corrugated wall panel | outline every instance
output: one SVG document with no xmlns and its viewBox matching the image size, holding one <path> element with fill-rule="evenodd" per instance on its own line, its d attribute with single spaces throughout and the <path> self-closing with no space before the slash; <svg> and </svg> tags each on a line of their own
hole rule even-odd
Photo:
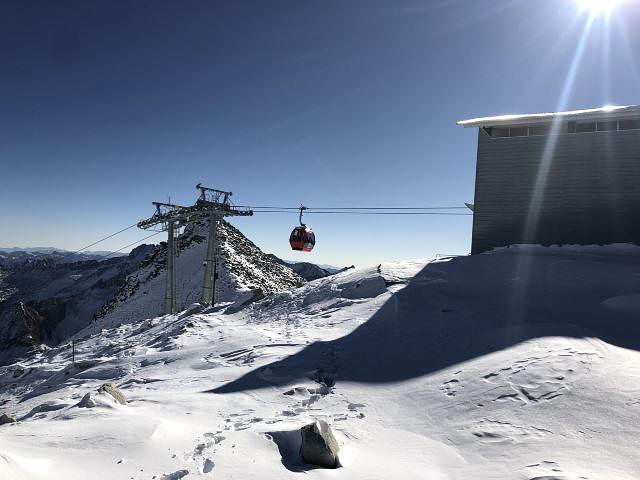
<svg viewBox="0 0 640 480">
<path fill-rule="evenodd" d="M 622 242 L 640 243 L 640 130 L 569 134 L 546 137 L 491 138 L 480 128 L 479 135 L 472 245 L 472 253 L 478 253 L 497 247 L 520 243 L 555 244 L 602 244 Z M 555 142 L 545 176 L 541 172 L 547 142 Z M 538 195 L 534 195 L 538 174 L 542 177 L 538 183 Z"/>
</svg>

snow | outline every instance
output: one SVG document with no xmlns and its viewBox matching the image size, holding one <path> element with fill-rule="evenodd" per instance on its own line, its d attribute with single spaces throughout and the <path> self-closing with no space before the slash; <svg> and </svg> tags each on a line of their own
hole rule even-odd
<svg viewBox="0 0 640 480">
<path fill-rule="evenodd" d="M 231 225 L 223 221 L 219 227 L 219 247 L 221 254 L 217 269 L 218 277 L 215 287 L 216 295 L 216 303 L 236 303 L 240 305 L 254 297 L 258 291 L 265 294 L 303 284 L 304 280 L 290 269 L 274 261 L 266 255 Z M 161 314 L 164 310 L 164 298 L 166 278 L 165 262 L 166 249 L 158 252 L 144 266 L 128 277 L 126 283 L 121 289 L 114 302 L 103 309 L 100 315 L 102 325 L 116 325 L 123 322 L 131 322 Z M 197 225 L 183 232 L 178 241 L 179 248 L 174 264 L 175 268 L 177 307 L 180 310 L 202 299 L 202 286 L 204 274 L 204 262 L 207 245 L 206 238 L 208 228 L 203 225 Z"/>
<path fill-rule="evenodd" d="M 50 258 L 41 258 L 33 262 L 11 266 L 6 271 L 0 264 L 0 363 L 26 352 L 32 346 L 26 336 L 46 340 L 47 344 L 53 344 L 63 341 L 84 326 L 97 310 L 114 295 L 121 278 L 135 270 L 147 253 L 154 250 L 154 246 L 142 245 L 135 249 L 126 257 L 109 259 L 99 262 L 94 260 L 62 263 L 58 264 Z M 29 317 L 33 320 L 30 324 L 24 321 Z M 31 312 L 28 316 L 25 311 Z"/>
<path fill-rule="evenodd" d="M 105 318 L 102 330 L 81 332 L 76 343 L 77 366 L 72 366 L 69 348 L 52 348 L 0 370 L 0 409 L 17 417 L 18 423 L 0 426 L 0 478 L 27 479 L 63 478 L 68 479 L 284 479 L 288 478 L 383 479 L 635 479 L 640 471 L 640 329 L 637 318 L 640 289 L 640 247 L 620 246 L 560 248 L 525 247 L 498 250 L 488 254 L 431 261 L 384 263 L 377 267 L 352 270 L 271 295 L 232 314 L 216 309 L 119 322 Z M 328 421 L 340 445 L 340 468 L 326 471 L 299 462 L 297 429 L 317 419 Z M 105 381 L 113 381 L 128 399 L 125 406 L 96 391 Z"/>
<path fill-rule="evenodd" d="M 560 117 L 572 120 L 602 118 L 603 116 L 609 118 L 616 118 L 624 115 L 637 114 L 640 110 L 640 106 L 635 105 L 621 106 L 606 105 L 598 108 L 559 112 L 530 114 L 510 114 L 498 116 L 474 118 L 457 122 L 457 124 L 466 128 L 498 125 L 505 124 L 509 125 L 535 122 L 540 121 L 548 121 Z"/>
</svg>

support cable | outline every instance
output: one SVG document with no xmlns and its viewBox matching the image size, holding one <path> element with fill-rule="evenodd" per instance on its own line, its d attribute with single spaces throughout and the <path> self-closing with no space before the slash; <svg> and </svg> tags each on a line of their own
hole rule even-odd
<svg viewBox="0 0 640 480">
<path fill-rule="evenodd" d="M 112 252 L 108 255 L 102 258 L 105 259 L 111 257 L 113 254 L 118 253 L 123 250 L 134 245 L 143 241 L 159 234 L 160 233 L 164 233 L 159 231 L 152 234 L 138 240 L 122 247 L 119 249 Z"/>
<path fill-rule="evenodd" d="M 307 209 L 307 214 L 335 214 L 340 215 L 344 214 L 359 215 L 429 215 L 452 216 L 472 216 L 474 213 L 437 212 L 421 212 L 399 211 L 382 211 L 378 212 L 362 211 L 315 211 L 311 209 Z M 255 213 L 283 213 L 290 214 L 294 211 L 288 210 L 256 210 Z"/>
<path fill-rule="evenodd" d="M 134 224 L 120 230 L 101 239 L 82 248 L 73 252 L 71 252 L 64 256 L 62 259 L 64 259 L 70 256 L 74 255 L 100 243 L 115 236 L 132 228 L 137 226 L 137 223 Z"/>
<path fill-rule="evenodd" d="M 337 214 L 360 215 L 430 215 L 453 216 L 472 216 L 472 213 L 466 213 L 444 212 L 437 210 L 448 210 L 467 209 L 467 206 L 444 206 L 442 207 L 314 207 L 309 207 L 305 209 L 309 214 Z M 233 207 L 253 209 L 258 213 L 290 213 L 294 211 L 298 211 L 301 207 L 261 206 L 239 205 Z M 137 226 L 137 222 L 102 238 L 75 251 L 69 253 L 61 258 L 64 259 L 73 256 L 117 235 Z M 108 258 L 115 253 L 118 253 L 128 247 L 152 237 L 161 232 L 156 230 L 155 233 L 117 250 L 102 258 Z"/>
<path fill-rule="evenodd" d="M 365 211 L 369 210 L 374 211 L 386 210 L 393 211 L 411 211 L 434 210 L 452 210 L 459 209 L 463 210 L 469 208 L 465 206 L 444 206 L 442 207 L 307 207 L 305 208 L 311 211 L 316 210 L 324 210 L 339 211 L 344 210 Z M 258 210 L 266 209 L 271 210 L 299 210 L 300 207 L 261 206 L 238 205 L 237 208 L 248 208 Z"/>
</svg>

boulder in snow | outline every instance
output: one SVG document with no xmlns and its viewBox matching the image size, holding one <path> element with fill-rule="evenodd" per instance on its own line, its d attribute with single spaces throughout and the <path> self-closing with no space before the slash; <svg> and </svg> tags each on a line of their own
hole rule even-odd
<svg viewBox="0 0 640 480">
<path fill-rule="evenodd" d="M 98 406 L 113 408 L 116 403 L 126 405 L 127 403 L 125 396 L 113 383 L 106 383 L 93 392 L 88 392 L 77 405 L 78 407 L 87 408 L 92 408 Z"/>
<path fill-rule="evenodd" d="M 336 468 L 338 465 L 338 456 L 339 446 L 328 424 L 322 420 L 317 420 L 313 423 L 305 426 L 301 428 L 301 433 L 302 441 L 300 449 L 300 453 L 301 457 L 304 462 L 326 468 Z"/>
<path fill-rule="evenodd" d="M 15 417 L 12 416 L 5 413 L 0 416 L 0 425 L 12 423 L 15 423 L 16 421 Z"/>
<path fill-rule="evenodd" d="M 98 390 L 99 393 L 106 393 L 110 395 L 119 403 L 123 405 L 127 404 L 126 398 L 122 392 L 122 391 L 117 388 L 113 383 L 104 383 Z"/>
<path fill-rule="evenodd" d="M 185 477 L 189 474 L 189 470 L 183 469 L 172 473 L 163 475 L 160 480 L 179 480 Z"/>
<path fill-rule="evenodd" d="M 77 405 L 78 407 L 87 408 L 91 408 L 95 407 L 97 404 L 90 391 L 89 393 L 88 391 Z"/>
<path fill-rule="evenodd" d="M 178 318 L 181 319 L 188 317 L 188 316 L 202 312 L 204 309 L 204 305 L 200 303 L 192 303 L 186 310 L 180 314 Z"/>
</svg>

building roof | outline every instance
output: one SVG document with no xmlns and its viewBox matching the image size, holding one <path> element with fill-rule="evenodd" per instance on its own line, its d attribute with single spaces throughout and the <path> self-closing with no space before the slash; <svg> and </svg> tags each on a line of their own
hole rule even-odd
<svg viewBox="0 0 640 480">
<path fill-rule="evenodd" d="M 516 125 L 548 122 L 554 119 L 583 120 L 615 119 L 629 117 L 637 117 L 640 113 L 640 106 L 633 105 L 631 106 L 606 106 L 599 108 L 572 111 L 549 113 L 504 115 L 500 116 L 476 118 L 457 122 L 457 124 L 466 128 L 477 127 L 485 127 L 501 125 Z"/>
</svg>

